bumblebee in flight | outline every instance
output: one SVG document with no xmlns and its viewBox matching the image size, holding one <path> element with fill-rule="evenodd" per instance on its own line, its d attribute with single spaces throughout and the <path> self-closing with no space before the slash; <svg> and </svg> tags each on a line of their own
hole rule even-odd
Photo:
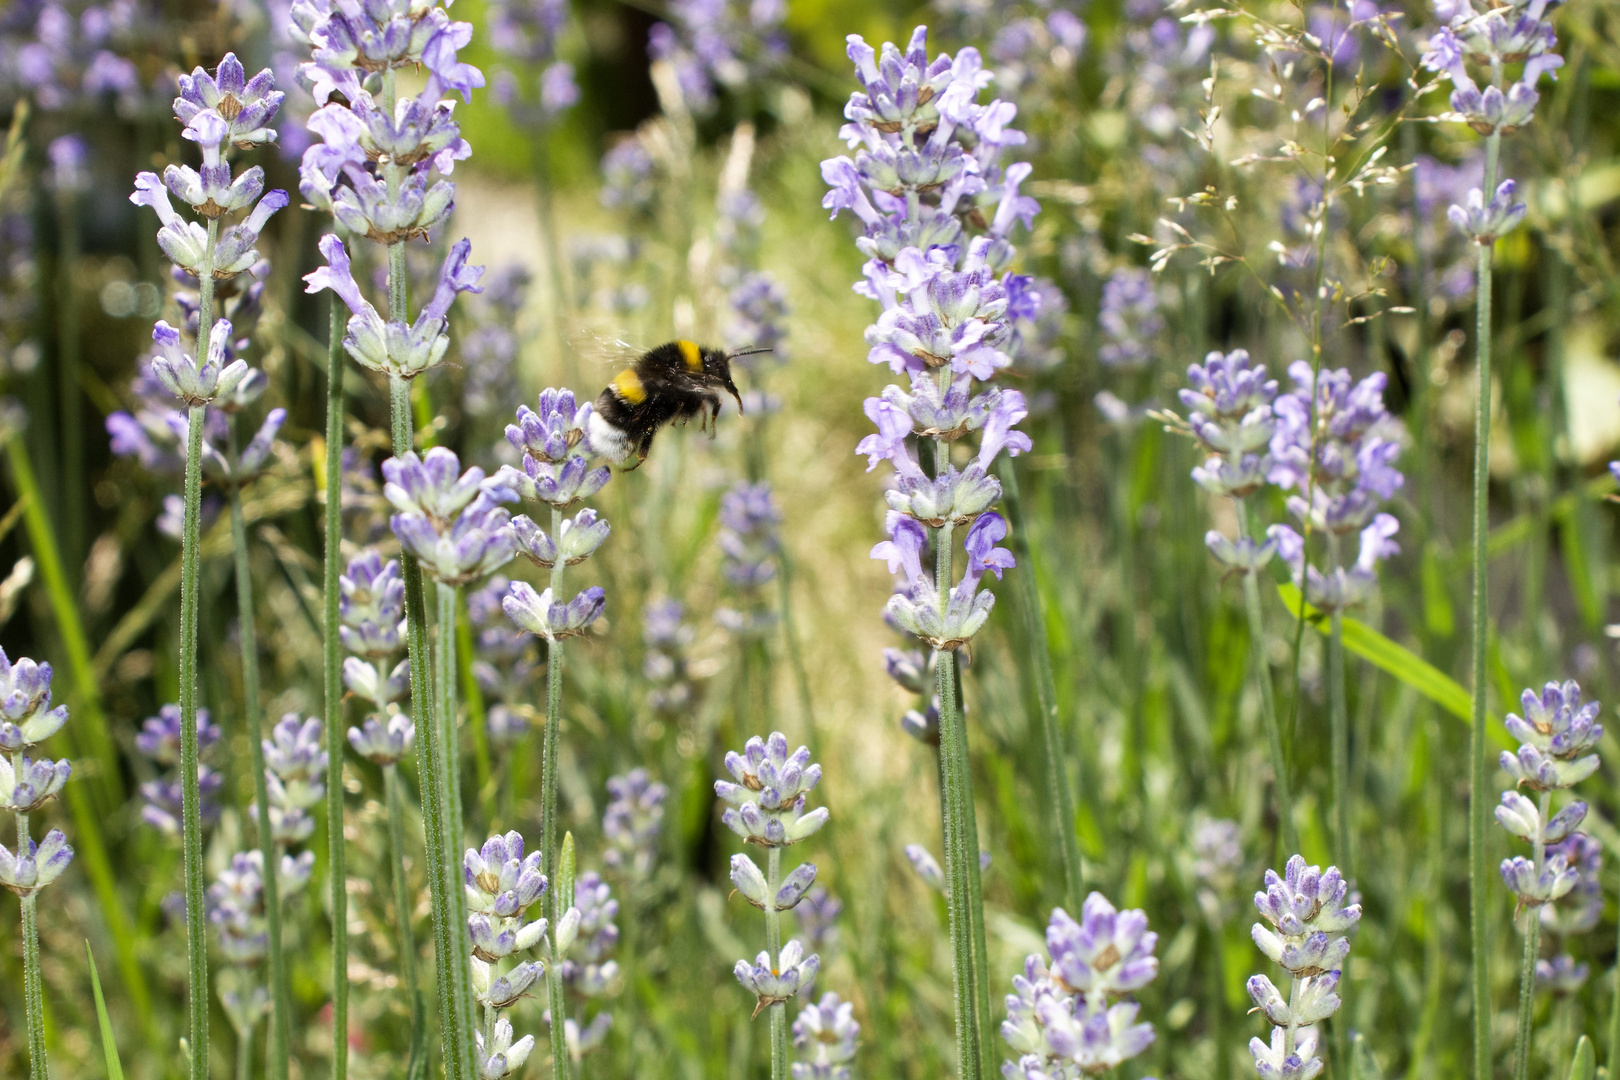
<svg viewBox="0 0 1620 1080">
<path fill-rule="evenodd" d="M 663 426 L 675 420 L 699 419 L 701 430 L 712 430 L 721 408 L 720 390 L 731 394 L 742 411 L 741 395 L 732 378 L 731 363 L 735 357 L 769 350 L 751 349 L 733 353 L 683 340 L 664 343 L 642 354 L 633 365 L 620 371 L 597 398 L 589 423 L 589 441 L 596 452 L 616 462 L 635 454 L 638 466 L 647 456 L 654 437 Z"/>
</svg>

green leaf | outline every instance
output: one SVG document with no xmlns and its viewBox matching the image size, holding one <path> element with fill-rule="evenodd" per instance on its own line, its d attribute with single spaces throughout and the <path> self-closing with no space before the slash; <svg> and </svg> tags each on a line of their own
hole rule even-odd
<svg viewBox="0 0 1620 1080">
<path fill-rule="evenodd" d="M 89 967 L 89 971 L 107 1072 L 108 1080 L 125 1080 L 110 1020 L 107 1011 L 91 946 L 86 939 L 86 950 Z"/>
<path fill-rule="evenodd" d="M 1359 1032 L 1354 1034 L 1351 1052 L 1351 1067 L 1350 1072 L 1352 1080 L 1384 1080 L 1384 1075 L 1375 1058 L 1364 1036 Z"/>
<path fill-rule="evenodd" d="M 1593 1080 L 1595 1073 L 1595 1055 L 1591 1041 L 1587 1036 L 1582 1035 L 1577 1043 L 1567 1076 L 1569 1080 Z"/>
<path fill-rule="evenodd" d="M 555 902 L 558 918 L 574 903 L 574 897 L 576 870 L 576 854 L 575 843 L 570 830 L 564 836 L 557 867 L 559 893 Z"/>
<path fill-rule="evenodd" d="M 1450 713 L 1466 722 L 1471 719 L 1471 699 L 1468 690 L 1415 653 L 1393 641 L 1361 621 L 1347 617 L 1342 620 L 1343 641 L 1346 649 L 1409 686 Z M 1290 582 L 1278 584 L 1278 593 L 1285 607 L 1294 618 L 1300 618 L 1302 601 L 1298 588 Z M 1304 604 L 1305 622 L 1326 636 L 1330 629 L 1328 615 L 1308 604 Z M 1490 716 L 1492 739 L 1507 746 L 1509 741 L 1497 718 Z"/>
</svg>

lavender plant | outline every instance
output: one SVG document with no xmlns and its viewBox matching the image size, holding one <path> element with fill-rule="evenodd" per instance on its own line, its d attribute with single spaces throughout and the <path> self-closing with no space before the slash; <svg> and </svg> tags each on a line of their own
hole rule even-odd
<svg viewBox="0 0 1620 1080">
<path fill-rule="evenodd" d="M 1537 2 L 1478 12 L 1465 2 L 1436 9 L 1444 24 L 1430 39 L 1421 64 L 1453 85 L 1448 120 L 1462 121 L 1485 137 L 1483 182 L 1446 211 L 1453 224 L 1476 244 L 1475 411 L 1473 489 L 1472 706 L 1470 860 L 1475 1072 L 1484 1076 L 1490 1068 L 1488 944 L 1485 910 L 1486 870 L 1486 714 L 1488 626 L 1488 512 L 1493 320 L 1493 252 L 1496 239 L 1515 228 L 1526 216 L 1525 204 L 1515 202 L 1516 181 L 1499 177 L 1502 138 L 1531 122 L 1539 98 L 1538 83 L 1564 63 L 1555 51 L 1556 33 L 1547 18 L 1549 5 Z M 1489 84 L 1482 91 L 1470 74 L 1469 61 L 1489 71 Z M 1506 86 L 1510 66 L 1520 69 L 1518 81 Z M 1616 1008 L 1614 1030 L 1620 1033 L 1620 1008 Z"/>
<path fill-rule="evenodd" d="M 506 427 L 507 440 L 523 454 L 522 468 L 503 466 L 494 479 L 524 497 L 550 505 L 549 531 L 522 514 L 512 521 L 518 552 L 549 571 L 548 587 L 538 594 L 526 583 L 514 582 L 502 605 L 509 618 L 519 628 L 545 640 L 547 648 L 546 720 L 542 753 L 541 824 L 548 880 L 557 876 L 554 852 L 558 827 L 558 756 L 561 738 L 562 639 L 585 633 L 605 607 L 605 590 L 592 586 L 563 602 L 564 569 L 588 559 L 608 537 L 609 523 L 588 507 L 565 519 L 564 510 L 600 491 L 611 476 L 608 466 L 592 466 L 588 435 L 592 410 L 590 404 L 576 405 L 572 390 L 547 388 L 538 399 L 538 411 L 519 406 L 516 424 Z M 554 939 L 548 979 L 548 1001 L 552 1017 L 566 1017 L 560 948 Z M 569 1072 L 567 1051 L 553 1026 L 553 1076 L 565 1080 Z M 568 898 L 553 899 L 552 925 L 561 926 L 565 913 L 560 906 Z"/>
<path fill-rule="evenodd" d="M 1215 559 L 1231 573 L 1242 575 L 1250 642 L 1250 668 L 1260 695 L 1273 776 L 1280 846 L 1291 849 L 1298 846 L 1289 772 L 1269 667 L 1265 657 L 1265 634 L 1257 574 L 1276 553 L 1279 541 L 1273 537 L 1259 542 L 1247 499 L 1265 485 L 1274 468 L 1270 448 L 1277 427 L 1274 406 L 1278 386 L 1261 363 L 1251 366 L 1248 351 L 1240 349 L 1228 353 L 1210 352 L 1202 365 L 1192 363 L 1186 371 L 1191 388 L 1179 391 L 1180 400 L 1189 410 L 1187 429 L 1208 458 L 1192 472 L 1193 481 L 1210 494 L 1226 496 L 1234 501 L 1238 534 L 1235 541 L 1211 529 L 1204 542 Z"/>
<path fill-rule="evenodd" d="M 807 955 L 797 938 L 782 945 L 780 914 L 797 906 L 815 880 L 818 867 L 807 861 L 783 876 L 781 865 L 781 849 L 808 838 L 824 826 L 830 814 L 824 807 L 806 811 L 807 795 L 820 783 L 821 767 L 810 762 L 810 750 L 803 746 L 789 755 L 786 737 L 778 731 L 767 738 L 750 737 L 742 754 L 728 751 L 725 764 L 735 781 L 715 781 L 715 794 L 728 806 L 721 815 L 724 824 L 747 842 L 767 848 L 767 866 L 764 872 L 745 853 L 732 856 L 730 876 L 739 893 L 751 904 L 765 911 L 767 947 L 751 962 L 739 959 L 734 972 L 740 984 L 758 999 L 753 1016 L 769 1008 L 772 1080 L 785 1080 L 789 1073 L 787 1003 L 813 981 L 821 963 L 818 955 Z"/>
<path fill-rule="evenodd" d="M 467 849 L 463 863 L 468 910 L 466 925 L 472 952 L 472 986 L 483 1009 L 483 1022 L 475 1034 L 480 1078 L 494 1080 L 520 1072 L 535 1043 L 531 1034 L 514 1041 L 512 1024 L 498 1012 L 514 1005 L 545 972 L 545 962 L 520 960 L 503 973 L 500 969 L 502 961 L 529 951 L 547 937 L 548 922 L 544 917 L 525 923 L 525 911 L 539 901 L 548 888 L 548 879 L 540 872 L 541 852 L 525 852 L 522 835 L 514 831 L 490 837 L 481 849 Z M 561 938 L 578 924 L 578 914 L 570 911 L 572 918 L 561 919 L 552 938 Z"/>
<path fill-rule="evenodd" d="M 1159 961 L 1153 954 L 1159 935 L 1149 930 L 1146 915 L 1140 910 L 1117 911 L 1101 893 L 1093 892 L 1086 898 L 1079 923 L 1060 908 L 1054 910 L 1046 932 L 1048 962 L 1033 954 L 1026 959 L 1024 974 L 1013 978 L 1014 992 L 1006 997 L 1007 1018 L 1000 1027 L 1001 1036 L 1019 1054 L 1018 1061 L 1004 1063 L 1002 1075 L 1021 1080 L 1069 1080 L 1110 1071 L 1144 1052 L 1156 1039 L 1152 1023 L 1137 1023 L 1140 1005 L 1123 997 L 1150 983 L 1158 975 Z"/>
<path fill-rule="evenodd" d="M 69 717 L 66 706 L 51 707 L 52 667 L 21 656 L 14 663 L 0 649 L 0 806 L 14 814 L 17 839 L 15 852 L 0 842 L 0 884 L 19 896 L 27 1043 L 31 1080 L 48 1080 L 43 980 L 41 974 L 37 907 L 39 891 L 57 879 L 71 862 L 75 853 L 60 830 L 50 829 L 39 844 L 31 838 L 30 816 L 61 791 L 72 772 L 70 761 L 29 757 L 28 752 L 64 727 Z"/>
<path fill-rule="evenodd" d="M 246 361 L 228 358 L 232 325 L 214 314 L 216 282 L 231 279 L 259 260 L 254 246 L 269 217 L 288 203 L 283 190 L 264 191 L 264 171 L 257 165 L 234 177 L 227 157 L 232 147 L 251 147 L 273 141 L 275 133 L 269 125 L 282 101 L 268 69 L 248 81 L 234 54 L 226 54 L 216 78 L 200 68 L 181 80 L 173 115 L 185 126 L 181 135 L 201 149 L 202 168 L 169 164 L 162 179 L 152 172 L 139 173 L 131 202 L 153 208 L 161 222 L 157 243 L 177 269 L 199 282 L 194 352 L 187 352 L 178 330 L 161 321 L 155 326 L 151 375 L 186 406 L 185 494 L 182 545 L 180 668 L 181 770 L 187 911 L 204 911 L 196 708 L 200 514 L 203 431 L 208 403 L 231 396 L 248 377 Z M 198 916 L 187 920 L 190 1008 L 190 1076 L 205 1080 L 208 1069 L 208 975 L 204 921 Z M 192 208 L 207 226 L 178 216 L 168 200 L 171 193 Z M 248 210 L 239 223 L 222 229 L 221 218 Z M 250 725 L 257 705 L 249 703 Z"/>
<path fill-rule="evenodd" d="M 1251 998 L 1273 1026 L 1269 1042 L 1255 1037 L 1248 1044 L 1261 1080 L 1296 1078 L 1307 1080 L 1320 1074 L 1325 1066 L 1318 1054 L 1319 1026 L 1337 1012 L 1342 1000 L 1336 991 L 1342 974 L 1339 966 L 1350 952 L 1350 933 L 1362 917 L 1359 903 L 1346 904 L 1350 887 L 1336 867 L 1308 866 L 1301 855 L 1291 856 L 1282 877 L 1267 869 L 1264 890 L 1255 894 L 1255 906 L 1269 926 L 1256 922 L 1250 935 L 1263 954 L 1290 974 L 1290 986 L 1286 997 L 1265 974 L 1253 975 L 1246 984 Z"/>
<path fill-rule="evenodd" d="M 1568 789 L 1594 773 L 1601 763 L 1593 750 L 1603 734 L 1597 702 L 1582 703 L 1580 687 L 1572 681 L 1561 684 L 1548 682 L 1539 695 L 1527 689 L 1520 698 L 1525 716 L 1510 714 L 1504 720 L 1510 734 L 1522 744 L 1516 752 L 1503 750 L 1500 763 L 1516 787 L 1504 792 L 1495 819 L 1511 834 L 1532 844 L 1532 857 L 1513 856 L 1501 862 L 1501 877 L 1516 897 L 1524 943 L 1515 1049 L 1515 1076 L 1522 1080 L 1528 1073 L 1532 1034 L 1532 1015 L 1542 919 L 1540 909 L 1570 893 L 1580 876 L 1565 851 L 1555 847 L 1573 836 L 1588 812 L 1585 801 L 1571 801 L 1554 815 L 1551 806 L 1552 792 Z M 1537 792 L 1536 802 L 1519 793 L 1520 786 Z"/>
<path fill-rule="evenodd" d="M 989 1023 L 976 835 L 965 731 L 958 699 L 955 653 L 986 623 L 995 597 L 977 592 L 980 579 L 1013 566 L 1012 553 L 994 545 L 1008 534 L 1005 520 L 992 511 L 1002 487 L 990 472 L 1003 449 L 1010 455 L 1031 449 L 1029 437 L 1012 429 L 1027 413 L 1021 392 L 994 386 L 976 395 L 972 386 L 1010 364 L 1010 294 L 1022 281 L 1005 270 L 1015 254 L 1008 237 L 1018 221 L 1029 226 L 1039 205 L 1018 191 L 1032 166 L 1000 163 L 1007 149 L 1024 141 L 1009 125 L 1017 109 L 1008 102 L 976 103 L 986 78 L 975 49 L 928 59 L 926 27 L 918 27 L 904 51 L 886 42 L 881 60 L 856 34 L 847 39 L 862 89 L 851 96 L 843 135 L 850 146 L 865 145 L 855 159 L 840 157 L 823 162 L 822 175 L 830 187 L 822 206 L 855 213 L 866 228 L 857 245 L 868 258 L 857 292 L 884 305 L 882 317 L 868 330 L 869 360 L 910 376 L 910 390 L 893 385 L 865 406 L 878 431 L 859 445 L 872 467 L 887 459 L 897 471 L 886 524 L 890 538 L 872 550 L 905 579 L 887 609 L 897 623 L 935 651 L 941 709 L 942 800 L 956 991 L 959 1065 L 965 1077 L 981 1076 L 982 1033 Z M 1054 822 L 1071 888 L 1078 885 L 1078 857 L 1072 843 L 1072 814 L 1059 811 Z M 960 472 L 951 461 L 953 440 L 979 430 L 980 453 Z M 953 532 L 968 524 L 968 572 L 953 586 Z M 1058 807 L 1070 806 L 1061 767 L 1048 773 Z M 932 472 L 926 472 L 910 447 L 911 437 L 930 449 Z M 937 560 L 933 575 L 924 573 L 920 560 L 931 539 Z M 970 241 L 966 229 L 976 219 L 989 227 Z M 1059 742 L 1053 733 L 1048 747 L 1059 761 Z"/>
</svg>

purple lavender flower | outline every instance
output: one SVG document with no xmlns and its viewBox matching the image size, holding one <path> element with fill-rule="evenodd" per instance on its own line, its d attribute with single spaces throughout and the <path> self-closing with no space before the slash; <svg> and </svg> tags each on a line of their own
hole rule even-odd
<svg viewBox="0 0 1620 1080">
<path fill-rule="evenodd" d="M 51 829 L 39 844 L 29 839 L 25 853 L 20 845 L 16 853 L 0 843 L 0 885 L 22 897 L 30 896 L 59 877 L 73 859 L 74 853 L 61 830 Z"/>
<path fill-rule="evenodd" d="M 1153 361 L 1153 339 L 1164 329 L 1164 319 L 1158 312 L 1158 300 L 1152 276 L 1146 269 L 1129 267 L 1116 270 L 1103 285 L 1097 322 L 1106 339 L 1098 351 L 1098 360 L 1107 367 L 1128 371 L 1144 368 Z"/>
<path fill-rule="evenodd" d="M 413 323 L 386 321 L 365 297 L 353 275 L 347 251 L 337 236 L 330 234 L 322 238 L 318 245 L 328 264 L 304 276 L 307 294 L 331 288 L 351 311 L 344 339 L 345 350 L 362 366 L 392 376 L 411 379 L 439 363 L 448 349 L 447 321 L 450 308 L 459 292 L 478 292 L 483 267 L 467 265 L 471 242 L 464 239 L 453 245 L 441 271 L 432 299 L 422 307 Z"/>
<path fill-rule="evenodd" d="M 1510 179 L 1501 182 L 1492 198 L 1486 202 L 1480 189 L 1474 188 L 1468 191 L 1464 205 L 1452 205 L 1448 210 L 1448 218 L 1457 229 L 1477 244 L 1488 245 L 1515 228 L 1524 220 L 1528 212 L 1525 203 L 1515 201 L 1516 183 Z"/>
<path fill-rule="evenodd" d="M 618 978 L 619 964 L 608 956 L 618 943 L 619 931 L 614 922 L 619 910 L 618 901 L 612 898 L 610 886 L 595 871 L 586 871 L 576 880 L 572 909 L 579 914 L 578 928 L 561 962 L 561 975 L 569 989 L 583 997 L 598 997 L 608 993 Z"/>
<path fill-rule="evenodd" d="M 590 466 L 592 450 L 589 434 L 595 414 L 590 403 L 578 404 L 571 389 L 548 388 L 540 394 L 537 411 L 521 405 L 516 414 L 517 423 L 506 427 L 506 437 L 513 447 L 524 454 L 521 470 L 503 465 L 495 479 L 522 495 L 564 510 L 601 490 L 612 476 L 608 466 Z"/>
<path fill-rule="evenodd" d="M 680 601 L 672 598 L 648 603 L 643 612 L 643 641 L 646 648 L 643 663 L 643 677 L 649 684 L 646 705 L 656 713 L 670 715 L 683 712 L 692 700 L 694 690 L 688 673 L 686 652 L 695 638 L 695 630 L 683 622 L 685 610 Z"/>
<path fill-rule="evenodd" d="M 136 750 L 159 765 L 171 767 L 180 762 L 182 718 L 178 704 L 169 703 L 161 706 L 157 716 L 147 717 L 135 739 Z M 221 732 L 220 726 L 212 722 L 209 710 L 200 707 L 196 711 L 197 745 L 200 751 L 218 742 Z"/>
<path fill-rule="evenodd" d="M 634 881 L 647 878 L 655 864 L 668 790 L 666 786 L 652 780 L 646 769 L 637 767 L 625 775 L 610 777 L 606 784 L 610 799 L 603 814 L 602 832 L 609 845 L 603 856 L 604 865 Z"/>
<path fill-rule="evenodd" d="M 600 615 L 605 606 L 605 592 L 600 586 L 593 586 L 579 593 L 567 603 L 554 600 L 551 588 L 538 593 L 526 583 L 514 582 L 502 604 L 509 618 L 520 628 L 552 642 L 566 637 L 582 635 Z"/>
<path fill-rule="evenodd" d="M 600 167 L 604 181 L 600 196 L 602 204 L 611 209 L 621 209 L 634 212 L 648 210 L 656 191 L 654 176 L 655 165 L 651 156 L 636 137 L 617 142 L 601 159 Z"/>
<path fill-rule="evenodd" d="M 793 1044 L 799 1058 L 792 1066 L 793 1080 L 851 1080 L 851 1065 L 856 1053 L 860 1025 L 853 1017 L 853 1005 L 829 991 L 802 1009 L 792 1025 Z"/>
<path fill-rule="evenodd" d="M 692 110 L 705 113 L 714 107 L 716 91 L 722 87 L 736 94 L 770 76 L 786 56 L 787 44 L 783 28 L 788 6 L 781 0 L 676 0 L 669 8 L 670 22 L 655 24 L 649 34 L 648 53 L 655 60 L 668 62 L 674 69 L 683 96 Z"/>
<path fill-rule="evenodd" d="M 474 466 L 462 474 L 458 457 L 445 447 L 434 447 L 421 459 L 413 452 L 383 462 L 386 498 L 399 510 L 390 522 L 404 549 L 417 558 L 423 570 L 443 584 L 459 586 L 481 579 L 511 560 L 517 549 L 508 511 L 499 504 L 517 500 L 517 493 L 496 479 L 486 480 L 482 470 Z"/>
<path fill-rule="evenodd" d="M 144 801 L 141 810 L 142 820 L 172 840 L 180 839 L 183 807 L 181 779 L 175 771 L 166 777 L 144 782 L 140 785 L 140 793 Z M 225 781 L 223 775 L 200 762 L 198 768 L 198 784 L 200 817 L 206 827 L 218 820 L 221 809 L 217 799 Z"/>
<path fill-rule="evenodd" d="M 385 564 L 377 550 L 368 549 L 350 561 L 344 574 L 340 575 L 340 639 L 345 648 L 367 659 L 380 660 L 397 654 L 403 646 L 401 629 L 404 619 L 404 580 L 397 560 L 390 560 Z"/>
<path fill-rule="evenodd" d="M 1134 1001 L 1109 1002 L 1119 995 L 1138 989 L 1157 975 L 1157 960 L 1150 955 L 1158 936 L 1146 930 L 1146 918 L 1141 911 L 1117 912 L 1101 894 L 1093 892 L 1085 901 L 1080 924 L 1059 909 L 1054 911 L 1047 932 L 1050 966 L 1038 954 L 1027 957 L 1024 975 L 1013 977 L 1013 993 L 1006 996 L 1007 1017 L 1000 1034 L 1020 1058 L 1003 1066 L 1003 1075 L 1024 1080 L 1102 1072 L 1142 1053 L 1156 1039 L 1152 1024 L 1135 1022 L 1140 1008 Z"/>
<path fill-rule="evenodd" d="M 350 743 L 356 753 L 379 765 L 394 765 L 410 754 L 414 742 L 415 728 L 411 718 L 400 712 L 397 705 L 389 704 L 385 723 L 381 716 L 371 715 L 364 720 L 361 727 L 349 727 L 347 734 Z"/>
<path fill-rule="evenodd" d="M 798 995 L 803 988 L 813 981 L 820 965 L 819 956 L 805 956 L 802 945 L 796 939 L 784 944 L 774 964 L 768 952 L 761 951 L 753 962 L 739 960 L 735 965 L 734 974 L 741 985 L 755 995 L 758 1001 L 754 1015 L 770 1005 L 787 1001 Z"/>
<path fill-rule="evenodd" d="M 272 837 L 280 845 L 306 841 L 313 834 L 315 821 L 308 811 L 323 800 L 326 794 L 325 781 L 328 759 L 324 738 L 324 724 L 315 717 L 301 718 L 295 713 L 288 713 L 272 728 L 271 738 L 262 739 Z"/>
<path fill-rule="evenodd" d="M 1560 684 L 1549 681 L 1538 696 L 1533 690 L 1525 690 L 1521 698 L 1524 716 L 1508 714 L 1504 722 L 1510 734 L 1522 744 L 1517 753 L 1503 751 L 1500 764 L 1517 784 L 1541 791 L 1571 787 L 1595 772 L 1599 764 L 1598 755 L 1590 752 L 1602 737 L 1603 729 L 1598 720 L 1600 710 L 1597 702 L 1582 703 L 1581 689 L 1573 680 Z"/>
<path fill-rule="evenodd" d="M 489 413 L 505 401 L 520 348 L 520 340 L 515 327 L 526 300 L 532 277 L 523 266 L 512 264 L 495 273 L 484 285 L 483 302 L 478 311 L 476 328 L 461 337 L 458 348 L 465 368 L 464 397 L 466 408 L 475 415 Z"/>
<path fill-rule="evenodd" d="M 1289 859 L 1283 876 L 1267 869 L 1264 890 L 1255 894 L 1255 906 L 1270 927 L 1255 922 L 1250 933 L 1260 951 L 1291 974 L 1292 990 L 1285 995 L 1266 975 L 1256 974 L 1248 981 L 1248 991 L 1256 1006 L 1276 1028 L 1269 1044 L 1258 1038 L 1251 1039 L 1250 1048 L 1261 1076 L 1315 1076 L 1323 1066 L 1315 1057 L 1316 1039 L 1313 1028 L 1336 1012 L 1341 1000 L 1335 991 L 1340 977 L 1339 966 L 1350 951 L 1349 934 L 1361 917 L 1360 904 L 1345 904 L 1350 887 L 1335 866 L 1323 871 L 1296 854 Z M 1290 1062 L 1284 1054 L 1285 1041 L 1278 1031 L 1294 1033 L 1296 1061 Z M 1301 1038 L 1301 1029 L 1312 1032 Z"/>
<path fill-rule="evenodd" d="M 13 663 L 0 648 L 0 751 L 13 754 L 44 741 L 61 729 L 68 719 L 68 708 L 64 705 L 51 708 L 52 667 L 47 663 L 39 664 L 24 656 Z"/>
<path fill-rule="evenodd" d="M 829 817 L 825 807 L 805 812 L 807 794 L 820 782 L 821 766 L 810 763 L 810 751 L 804 746 L 789 755 L 786 737 L 778 732 L 765 739 L 750 737 L 742 754 L 728 751 L 724 764 L 737 782 L 716 781 L 715 794 L 729 806 L 722 814 L 722 822 L 747 841 L 768 847 L 779 847 L 796 843 L 819 831 Z"/>
</svg>

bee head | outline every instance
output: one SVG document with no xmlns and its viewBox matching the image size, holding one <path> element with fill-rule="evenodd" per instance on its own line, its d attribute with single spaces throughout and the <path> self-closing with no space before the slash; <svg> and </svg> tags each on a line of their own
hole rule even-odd
<svg viewBox="0 0 1620 1080">
<path fill-rule="evenodd" d="M 731 361 L 734 355 L 721 349 L 703 348 L 702 353 L 703 370 L 705 374 L 711 378 L 734 397 L 739 407 L 739 413 L 744 412 L 740 392 L 733 380 L 731 372 Z"/>
</svg>

